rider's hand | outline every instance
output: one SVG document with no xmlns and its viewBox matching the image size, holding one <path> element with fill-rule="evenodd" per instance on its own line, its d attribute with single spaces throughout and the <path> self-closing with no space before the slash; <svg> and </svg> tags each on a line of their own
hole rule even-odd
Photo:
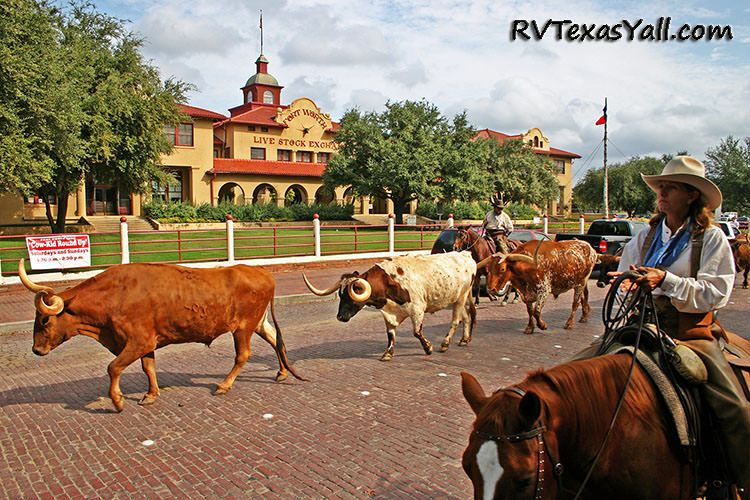
<svg viewBox="0 0 750 500">
<path fill-rule="evenodd" d="M 640 285 L 647 285 L 651 291 L 662 285 L 666 275 L 666 271 L 664 270 L 652 267 L 641 266 L 634 270 L 636 270 L 643 275 L 635 281 Z M 631 266 L 631 268 L 635 268 L 635 266 Z"/>
</svg>

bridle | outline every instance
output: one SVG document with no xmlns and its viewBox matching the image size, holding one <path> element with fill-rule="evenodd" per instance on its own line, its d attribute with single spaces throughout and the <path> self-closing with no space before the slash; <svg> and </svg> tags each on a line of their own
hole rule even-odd
<svg viewBox="0 0 750 500">
<path fill-rule="evenodd" d="M 508 435 L 498 435 L 479 430 L 473 431 L 476 435 L 484 439 L 496 442 L 505 442 L 510 444 L 514 444 L 528 440 L 533 438 L 537 438 L 537 466 L 535 492 L 534 500 L 541 500 L 544 489 L 545 457 L 545 453 L 553 465 L 553 473 L 557 480 L 559 490 L 563 492 L 562 479 L 562 475 L 564 471 L 564 467 L 554 456 L 544 436 L 547 429 L 545 425 L 542 423 L 528 431 L 516 434 Z M 523 390 L 516 386 L 499 389 L 495 393 L 506 391 L 512 392 L 522 397 L 527 393 Z"/>
<path fill-rule="evenodd" d="M 479 241 L 483 239 L 481 235 L 474 233 L 476 234 L 476 238 L 473 243 L 461 249 L 461 251 L 469 251 L 475 246 L 476 246 Z M 468 235 L 470 231 L 467 229 L 460 229 L 459 231 L 459 235 L 463 232 L 465 236 L 459 236 L 462 240 L 468 239 Z M 456 236 L 459 237 L 458 235 Z"/>
</svg>

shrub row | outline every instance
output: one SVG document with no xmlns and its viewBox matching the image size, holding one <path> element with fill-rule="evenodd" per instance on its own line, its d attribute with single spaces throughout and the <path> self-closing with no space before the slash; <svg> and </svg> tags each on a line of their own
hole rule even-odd
<svg viewBox="0 0 750 500">
<path fill-rule="evenodd" d="M 221 222 L 226 220 L 226 214 L 231 214 L 235 220 L 247 222 L 274 221 L 311 221 L 315 213 L 319 214 L 321 220 L 351 220 L 353 213 L 353 205 L 323 205 L 317 204 L 309 205 L 299 204 L 286 207 L 279 207 L 274 204 L 256 205 L 243 205 L 223 204 L 213 207 L 207 203 L 196 206 L 185 202 L 167 203 L 156 201 L 150 201 L 143 205 L 145 215 L 161 222 Z"/>
</svg>

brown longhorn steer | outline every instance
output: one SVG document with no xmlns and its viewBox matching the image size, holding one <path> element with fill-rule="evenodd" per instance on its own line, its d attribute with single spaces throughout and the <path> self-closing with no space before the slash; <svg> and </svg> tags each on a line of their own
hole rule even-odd
<svg viewBox="0 0 750 500">
<path fill-rule="evenodd" d="M 215 269 L 197 269 L 165 264 L 129 264 L 113 266 L 100 274 L 58 294 L 52 288 L 34 283 L 28 278 L 22 258 L 18 270 L 22 283 L 35 294 L 36 316 L 34 326 L 33 353 L 42 356 L 69 339 L 79 334 L 94 338 L 117 357 L 108 366 L 110 381 L 109 395 L 116 409 L 122 412 L 124 401 L 119 384 L 122 371 L 139 358 L 149 382 L 149 389 L 138 404 L 144 405 L 153 403 L 159 394 L 155 368 L 155 350 L 166 345 L 190 342 L 210 344 L 219 335 L 230 331 L 233 335 L 236 353 L 234 367 L 213 393 L 224 394 L 229 391 L 243 366 L 251 354 L 251 335 L 256 332 L 275 349 L 280 365 L 276 380 L 281 381 L 287 378 L 287 370 L 300 379 L 288 362 L 282 335 L 275 318 L 274 301 L 275 281 L 267 270 L 241 265 Z M 274 326 L 266 320 L 269 304 Z"/>
<path fill-rule="evenodd" d="M 502 289 L 508 281 L 519 291 L 527 308 L 529 321 L 524 333 L 531 334 L 534 330 L 534 319 L 541 330 L 545 330 L 548 326 L 541 318 L 541 312 L 550 293 L 556 298 L 561 294 L 573 288 L 574 294 L 571 314 L 565 325 L 565 329 L 571 329 L 578 305 L 582 306 L 581 322 L 587 322 L 590 310 L 587 283 L 597 259 L 596 254 L 588 243 L 580 241 L 567 241 L 557 242 L 532 240 L 518 247 L 516 251 L 507 255 L 497 254 L 485 259 L 488 271 L 488 291 L 496 292 Z"/>
<path fill-rule="evenodd" d="M 733 247 L 733 253 L 735 261 L 736 270 L 743 273 L 743 278 L 742 289 L 748 289 L 748 275 L 750 271 L 750 235 L 746 234 L 745 237 L 745 241 L 737 240 Z"/>
</svg>

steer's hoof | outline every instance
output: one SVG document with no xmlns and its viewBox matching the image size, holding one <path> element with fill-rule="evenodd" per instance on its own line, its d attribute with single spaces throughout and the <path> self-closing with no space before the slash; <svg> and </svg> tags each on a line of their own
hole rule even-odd
<svg viewBox="0 0 750 500">
<path fill-rule="evenodd" d="M 393 353 L 389 352 L 385 352 L 381 357 L 380 360 L 383 361 L 391 361 L 393 357 Z"/>
<path fill-rule="evenodd" d="M 519 302 L 519 300 L 520 299 L 516 298 L 514 299 L 513 299 L 512 303 L 515 304 Z"/>
<path fill-rule="evenodd" d="M 144 406 L 150 405 L 155 403 L 158 395 L 153 395 L 146 393 L 138 403 L 139 405 Z"/>
<path fill-rule="evenodd" d="M 500 304 L 501 307 L 505 307 L 508 303 L 508 302 L 504 300 L 504 302 L 503 300 Z"/>
<path fill-rule="evenodd" d="M 111 400 L 115 409 L 118 413 L 123 411 L 125 405 L 124 398 L 120 397 L 120 398 Z"/>
<path fill-rule="evenodd" d="M 424 351 L 426 355 L 431 355 L 433 351 L 433 348 L 431 343 L 427 343 L 429 344 L 423 346 Z"/>
<path fill-rule="evenodd" d="M 569 330 L 573 328 L 573 324 L 572 321 L 567 321 L 564 327 L 564 329 Z"/>
<path fill-rule="evenodd" d="M 445 343 L 445 342 L 441 344 L 439 351 L 442 352 L 446 352 L 449 348 L 450 343 Z"/>
<path fill-rule="evenodd" d="M 225 387 L 221 385 L 217 385 L 216 389 L 213 391 L 213 395 L 217 396 L 218 395 L 222 395 L 227 394 L 231 387 Z"/>
<path fill-rule="evenodd" d="M 466 339 L 462 338 L 459 342 L 459 344 L 457 345 L 464 347 L 462 346 L 467 346 L 468 344 L 471 340 L 471 338 Z"/>
<path fill-rule="evenodd" d="M 583 317 L 578 321 L 581 323 L 587 323 L 588 321 L 588 317 Z"/>
<path fill-rule="evenodd" d="M 285 381 L 288 377 L 288 372 L 284 371 L 285 372 L 280 371 L 276 373 L 275 381 L 280 383 L 281 382 Z"/>
<path fill-rule="evenodd" d="M 533 328 L 527 328 L 524 330 L 524 334 L 532 334 L 534 330 Z"/>
</svg>

